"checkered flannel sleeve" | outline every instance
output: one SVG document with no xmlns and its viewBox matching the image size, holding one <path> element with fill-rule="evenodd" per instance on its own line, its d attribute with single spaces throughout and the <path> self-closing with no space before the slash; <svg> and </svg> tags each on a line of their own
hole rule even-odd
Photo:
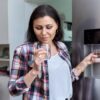
<svg viewBox="0 0 100 100">
<path fill-rule="evenodd" d="M 15 50 L 13 58 L 11 71 L 10 74 L 10 79 L 8 83 L 8 88 L 11 95 L 18 95 L 23 93 L 27 91 L 28 89 L 24 81 L 24 77 L 23 77 L 25 73 L 26 68 L 25 70 L 25 68 L 26 66 L 24 62 L 21 57 L 21 53 L 20 49 L 16 50 Z"/>
</svg>

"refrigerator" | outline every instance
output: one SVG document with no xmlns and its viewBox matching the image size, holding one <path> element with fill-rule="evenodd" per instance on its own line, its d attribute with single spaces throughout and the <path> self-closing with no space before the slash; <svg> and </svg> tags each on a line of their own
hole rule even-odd
<svg viewBox="0 0 100 100">
<path fill-rule="evenodd" d="M 97 50 L 98 52 L 100 49 L 100 10 L 100 0 L 73 0 L 72 3 L 72 63 L 73 67 L 74 67 L 84 59 L 84 57 L 88 55 L 88 54 Z M 99 60 L 100 60 L 99 58 L 98 61 L 99 62 L 89 65 L 87 68 L 80 76 L 80 79 L 77 81 L 73 82 L 73 100 L 100 100 L 100 66 Z"/>
</svg>

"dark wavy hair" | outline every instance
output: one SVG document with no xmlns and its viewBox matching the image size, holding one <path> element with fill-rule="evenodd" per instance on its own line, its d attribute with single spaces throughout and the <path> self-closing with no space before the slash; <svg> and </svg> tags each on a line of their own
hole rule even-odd
<svg viewBox="0 0 100 100">
<path fill-rule="evenodd" d="M 35 34 L 34 35 L 33 24 L 34 20 L 35 20 L 40 17 L 49 16 L 54 19 L 58 26 L 57 32 L 53 40 L 53 42 L 59 41 L 62 40 L 63 34 L 63 32 L 60 18 L 58 13 L 52 6 L 48 5 L 39 5 L 39 6 L 35 8 L 35 9 L 32 13 L 30 17 L 29 24 L 27 32 L 27 42 L 33 43 L 34 42 L 38 41 L 38 40 Z"/>
</svg>

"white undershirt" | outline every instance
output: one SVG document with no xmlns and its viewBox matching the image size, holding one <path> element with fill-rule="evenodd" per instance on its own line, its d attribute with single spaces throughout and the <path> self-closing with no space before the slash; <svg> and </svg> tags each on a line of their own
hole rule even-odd
<svg viewBox="0 0 100 100">
<path fill-rule="evenodd" d="M 56 55 L 51 57 L 48 61 L 48 66 L 49 80 L 49 87 L 50 99 L 48 100 L 65 100 L 65 98 L 69 98 L 72 97 L 72 82 L 69 68 L 67 63 L 57 54 Z"/>
</svg>

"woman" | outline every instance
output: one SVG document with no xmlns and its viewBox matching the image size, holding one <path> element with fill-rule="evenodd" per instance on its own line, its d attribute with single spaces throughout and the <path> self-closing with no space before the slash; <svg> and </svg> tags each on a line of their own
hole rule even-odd
<svg viewBox="0 0 100 100">
<path fill-rule="evenodd" d="M 71 68 L 70 59 L 67 48 L 61 41 L 63 36 L 63 33 L 59 16 L 57 12 L 54 8 L 49 5 L 39 5 L 33 12 L 30 18 L 29 25 L 27 33 L 27 42 L 24 44 L 16 48 L 14 54 L 12 66 L 10 79 L 9 84 L 9 90 L 12 96 L 13 95 L 17 95 L 24 94 L 23 99 L 26 100 L 66 100 L 71 98 L 72 96 L 72 81 L 73 81 L 78 78 L 78 77 L 85 69 L 89 64 L 92 64 L 97 56 L 92 53 L 85 57 L 82 62 L 73 69 Z M 41 49 L 35 48 L 40 44 L 49 44 L 50 48 L 50 52 L 51 56 L 49 60 L 45 60 L 44 54 L 47 52 L 45 50 L 40 48 Z M 40 72 L 41 73 L 41 77 L 39 77 Z M 41 65 L 41 71 L 39 70 Z"/>
</svg>

